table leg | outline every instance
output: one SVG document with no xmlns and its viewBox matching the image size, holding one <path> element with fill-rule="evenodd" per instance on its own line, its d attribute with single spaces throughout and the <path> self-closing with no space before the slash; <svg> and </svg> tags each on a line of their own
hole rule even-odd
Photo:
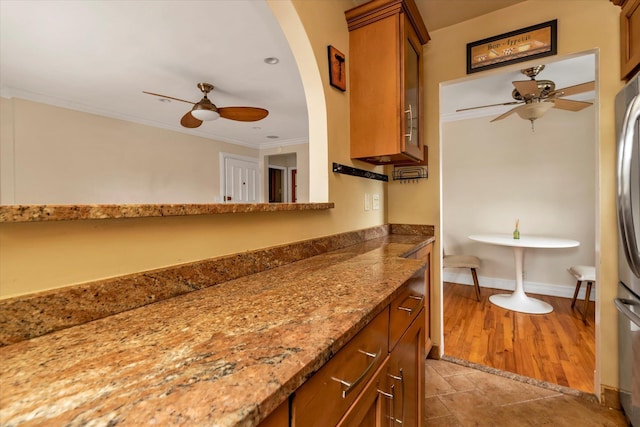
<svg viewBox="0 0 640 427">
<path fill-rule="evenodd" d="M 514 257 L 516 273 L 516 285 L 513 294 L 498 294 L 490 296 L 489 300 L 494 304 L 503 308 L 524 313 L 537 314 L 545 314 L 553 311 L 553 307 L 549 304 L 543 301 L 529 297 L 525 294 L 523 280 L 524 248 L 520 247 L 513 247 L 514 251 Z"/>
</svg>

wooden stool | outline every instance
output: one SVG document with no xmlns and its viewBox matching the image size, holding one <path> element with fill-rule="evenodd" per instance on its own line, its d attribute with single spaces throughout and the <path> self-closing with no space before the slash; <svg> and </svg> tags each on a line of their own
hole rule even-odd
<svg viewBox="0 0 640 427">
<path fill-rule="evenodd" d="M 443 268 L 469 268 L 471 271 L 475 289 L 476 297 L 477 301 L 480 301 L 480 288 L 479 284 L 476 270 L 480 265 L 480 260 L 478 257 L 471 255 L 444 255 L 443 260 Z"/>
<path fill-rule="evenodd" d="M 596 270 L 594 266 L 575 265 L 569 268 L 568 270 L 577 280 L 577 282 L 571 304 L 571 308 L 574 308 L 579 291 L 583 282 L 587 282 L 587 285 L 584 303 L 582 313 L 582 318 L 583 322 L 587 323 L 586 318 L 588 310 L 589 300 L 592 287 L 596 279 Z"/>
</svg>

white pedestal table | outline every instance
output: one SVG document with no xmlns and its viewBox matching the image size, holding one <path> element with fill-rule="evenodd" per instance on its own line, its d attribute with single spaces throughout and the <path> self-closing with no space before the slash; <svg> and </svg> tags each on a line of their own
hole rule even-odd
<svg viewBox="0 0 640 427">
<path fill-rule="evenodd" d="M 512 235 L 508 234 L 479 234 L 468 236 L 472 240 L 489 244 L 504 246 L 508 246 L 513 248 L 516 273 L 516 285 L 513 294 L 496 294 L 489 297 L 489 300 L 494 304 L 503 308 L 524 313 L 537 314 L 545 314 L 553 311 L 553 307 L 549 304 L 543 301 L 529 297 L 524 293 L 523 276 L 524 252 L 525 248 L 542 248 L 546 249 L 579 247 L 579 242 L 574 240 L 560 238 L 537 236 L 521 236 L 520 239 L 514 239 Z"/>
</svg>

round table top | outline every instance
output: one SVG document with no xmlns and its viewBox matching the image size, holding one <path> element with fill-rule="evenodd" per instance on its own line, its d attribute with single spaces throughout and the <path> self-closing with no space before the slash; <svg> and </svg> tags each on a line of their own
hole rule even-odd
<svg viewBox="0 0 640 427">
<path fill-rule="evenodd" d="M 560 238 L 540 236 L 521 235 L 519 239 L 514 239 L 512 234 L 480 234 L 476 235 L 470 235 L 469 239 L 480 242 L 497 245 L 527 248 L 564 248 L 577 247 L 580 243 L 575 240 Z"/>
</svg>

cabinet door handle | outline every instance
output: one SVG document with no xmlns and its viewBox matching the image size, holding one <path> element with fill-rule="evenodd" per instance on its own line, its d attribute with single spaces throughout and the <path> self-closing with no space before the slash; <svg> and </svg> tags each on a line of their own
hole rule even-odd
<svg viewBox="0 0 640 427">
<path fill-rule="evenodd" d="M 409 116 L 408 126 L 405 126 L 409 129 L 409 133 L 404 134 L 406 138 L 407 136 L 410 143 L 412 140 L 413 120 L 413 115 L 412 106 L 410 103 L 408 106 L 408 110 L 405 110 L 405 114 L 408 114 Z"/>
<path fill-rule="evenodd" d="M 401 385 L 402 392 L 401 411 L 401 418 L 399 419 L 395 418 L 395 407 L 394 410 L 394 414 L 393 418 L 394 422 L 400 424 L 404 424 L 405 414 L 405 392 L 406 394 L 404 376 L 402 368 L 400 368 L 398 376 L 390 374 L 387 375 L 396 381 L 400 381 Z"/>
<path fill-rule="evenodd" d="M 351 382 L 334 377 L 330 378 L 346 387 L 342 391 L 342 399 L 346 398 L 349 393 L 358 386 L 358 385 L 367 375 L 375 365 L 379 358 L 382 352 L 382 349 L 379 349 L 376 354 L 370 353 L 363 350 L 357 350 L 361 353 L 368 357 L 372 358 L 372 360 L 362 373 L 352 382 Z"/>
<path fill-rule="evenodd" d="M 410 317 L 414 312 L 415 310 L 419 311 L 420 307 L 423 305 L 424 299 L 424 295 L 420 296 L 415 296 L 411 295 L 406 299 L 411 299 L 418 300 L 418 302 L 415 306 L 411 308 L 405 307 L 401 305 L 396 308 L 399 310 L 406 311 Z"/>
<path fill-rule="evenodd" d="M 377 388 L 377 392 L 389 400 L 390 405 L 391 409 L 391 415 L 387 415 L 391 427 L 394 427 L 396 421 L 395 412 L 395 389 L 394 385 L 391 385 L 390 389 L 390 393 L 387 393 Z"/>
</svg>

